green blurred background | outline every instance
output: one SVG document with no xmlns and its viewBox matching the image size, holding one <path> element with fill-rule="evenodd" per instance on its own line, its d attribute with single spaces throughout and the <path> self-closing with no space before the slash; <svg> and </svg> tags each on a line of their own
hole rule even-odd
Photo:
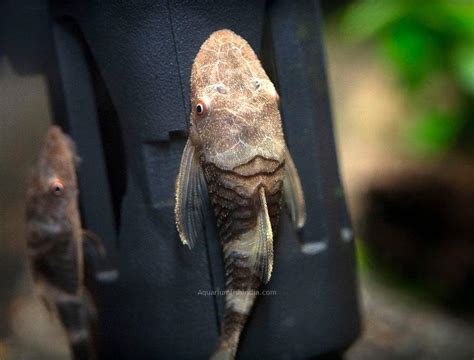
<svg viewBox="0 0 474 360">
<path fill-rule="evenodd" d="M 394 0 L 378 1 L 361 0 L 336 5 L 326 2 L 328 60 L 344 182 L 350 189 L 349 198 L 353 216 L 359 231 L 359 258 L 361 266 L 377 265 L 401 285 L 413 288 L 418 294 L 452 308 L 470 312 L 474 305 L 474 228 L 473 224 L 474 206 L 473 155 L 474 151 L 474 1 L 410 1 Z M 397 275 L 405 276 L 405 281 L 397 281 Z"/>
<path fill-rule="evenodd" d="M 474 1 L 451 0 L 437 1 L 382 0 L 333 1 L 321 1 L 324 12 L 324 33 L 328 74 L 341 173 L 351 214 L 356 231 L 364 328 L 363 336 L 347 353 L 347 359 L 471 359 L 474 355 L 474 20 Z M 0 359 L 68 359 L 68 352 L 59 325 L 51 319 L 33 295 L 30 275 L 26 266 L 23 219 L 26 177 L 35 159 L 43 136 L 51 119 L 46 82 L 44 76 L 21 76 L 14 71 L 14 65 L 0 56 L 0 287 Z"/>
<path fill-rule="evenodd" d="M 465 0 L 419 1 L 386 0 L 384 1 L 357 1 L 346 6 L 331 20 L 333 26 L 330 31 L 335 31 L 344 41 L 343 46 L 372 47 L 368 50 L 380 65 L 393 76 L 398 89 L 406 99 L 406 122 L 403 127 L 399 145 L 401 151 L 414 157 L 440 156 L 458 150 L 472 154 L 474 128 L 474 2 Z"/>
<path fill-rule="evenodd" d="M 365 322 L 365 335 L 349 352 L 349 358 L 366 359 L 384 358 L 403 359 L 459 359 L 472 357 L 474 353 L 474 130 L 474 2 L 457 0 L 420 1 L 396 0 L 358 0 L 354 1 L 324 1 L 326 54 L 341 172 L 352 218 L 355 226 Z"/>
</svg>

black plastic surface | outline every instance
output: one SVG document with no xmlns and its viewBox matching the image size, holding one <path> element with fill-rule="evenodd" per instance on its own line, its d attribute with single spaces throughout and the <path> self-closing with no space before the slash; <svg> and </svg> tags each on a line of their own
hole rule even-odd
<svg viewBox="0 0 474 360">
<path fill-rule="evenodd" d="M 113 265 L 119 270 L 119 279 L 101 275 L 94 278 L 94 292 L 98 305 L 103 358 L 124 359 L 207 358 L 217 342 L 225 297 L 198 295 L 198 291 L 222 290 L 224 282 L 222 261 L 212 213 L 206 225 L 207 237 L 191 251 L 180 243 L 174 222 L 174 184 L 185 139 L 189 112 L 189 81 L 192 62 L 202 43 L 215 30 L 229 28 L 247 39 L 260 57 L 279 90 L 285 135 L 303 183 L 308 213 L 307 224 L 299 234 L 294 233 L 285 209 L 275 247 L 275 266 L 272 278 L 266 289 L 276 291 L 276 295 L 259 297 L 242 337 L 237 358 L 261 358 L 282 359 L 309 358 L 346 348 L 359 334 L 353 240 L 338 174 L 320 32 L 321 19 L 318 4 L 313 1 L 171 1 L 132 0 L 72 1 L 59 0 L 50 2 L 49 13 L 50 54 L 47 68 L 56 119 L 74 138 L 83 161 L 80 170 L 82 216 L 86 226 L 103 238 Z M 90 251 L 88 262 L 99 269 L 101 265 Z"/>
</svg>

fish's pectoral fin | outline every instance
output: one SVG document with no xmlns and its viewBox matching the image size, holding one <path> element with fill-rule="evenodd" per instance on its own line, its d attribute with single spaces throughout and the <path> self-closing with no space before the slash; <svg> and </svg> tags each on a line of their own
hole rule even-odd
<svg viewBox="0 0 474 360">
<path fill-rule="evenodd" d="M 102 243 L 100 237 L 91 231 L 84 229 L 82 229 L 82 237 L 83 241 L 88 240 L 90 244 L 92 244 L 95 249 L 102 257 L 106 257 L 106 250 Z"/>
<path fill-rule="evenodd" d="M 255 237 L 255 242 L 249 258 L 249 262 L 254 271 L 264 284 L 268 283 L 272 274 L 273 266 L 273 234 L 269 215 L 265 195 L 265 190 L 262 186 L 259 190 L 259 208 L 257 216 L 257 223 Z"/>
<path fill-rule="evenodd" d="M 177 229 L 182 243 L 192 248 L 198 239 L 204 237 L 204 215 L 209 206 L 209 202 L 206 183 L 201 165 L 198 158 L 195 146 L 192 144 L 190 139 L 188 139 L 184 149 L 176 182 L 175 207 L 175 217 Z"/>
<path fill-rule="evenodd" d="M 290 211 L 292 222 L 297 229 L 301 229 L 304 225 L 306 220 L 306 213 L 304 196 L 300 179 L 296 168 L 288 148 L 286 148 L 285 171 L 285 175 L 283 185 L 284 199 Z"/>
<path fill-rule="evenodd" d="M 84 258 L 83 259 L 82 270 L 94 275 L 96 280 L 103 282 L 111 282 L 117 279 L 119 275 L 118 271 L 116 268 L 114 259 L 108 258 L 107 250 L 103 244 L 99 236 L 89 230 L 82 229 L 82 242 Z"/>
</svg>

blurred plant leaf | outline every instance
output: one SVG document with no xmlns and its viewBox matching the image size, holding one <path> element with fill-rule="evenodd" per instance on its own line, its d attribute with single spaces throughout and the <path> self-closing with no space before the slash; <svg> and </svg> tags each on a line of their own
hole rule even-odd
<svg viewBox="0 0 474 360">
<path fill-rule="evenodd" d="M 404 12 L 404 4 L 400 1 L 388 0 L 384 1 L 368 0 L 363 0 L 353 3 L 348 7 L 343 16 L 340 24 L 341 30 L 347 38 L 356 43 L 366 41 L 373 37 L 391 23 L 398 19 Z"/>
<path fill-rule="evenodd" d="M 469 94 L 474 96 L 474 43 L 473 46 L 468 46 L 462 45 L 457 48 L 453 53 L 453 62 L 457 78 L 460 84 Z"/>
<path fill-rule="evenodd" d="M 433 155 L 450 149 L 456 141 L 460 130 L 464 122 L 462 118 L 458 117 L 454 117 L 446 114 L 434 113 L 429 113 L 409 125 L 406 134 L 406 139 L 411 151 L 419 155 Z"/>
<path fill-rule="evenodd" d="M 474 40 L 474 1 L 470 0 L 446 0 L 440 2 L 439 13 L 441 13 L 442 17 L 445 21 L 445 30 L 448 30 L 452 33 L 456 33 L 457 35 L 469 37 Z"/>
<path fill-rule="evenodd" d="M 423 82 L 426 78 L 440 67 L 441 51 L 441 47 L 437 39 L 430 30 L 426 28 L 412 19 L 405 18 L 398 21 L 389 28 L 383 36 L 380 44 L 380 48 L 384 56 L 389 59 L 408 86 L 415 87 Z"/>
<path fill-rule="evenodd" d="M 413 108 L 412 112 L 427 114 L 410 124 L 405 135 L 410 149 L 415 153 L 426 155 L 448 151 L 455 146 L 466 144 L 465 129 L 473 129 L 474 118 L 468 115 L 474 112 L 474 104 L 472 100 L 474 93 L 474 0 L 436 0 L 432 1 L 394 0 L 357 0 L 348 5 L 340 20 L 340 28 L 345 38 L 356 44 L 369 41 L 374 45 L 382 59 L 391 66 L 400 80 L 401 89 L 405 91 L 409 106 Z M 436 113 L 440 108 L 436 100 L 426 103 L 426 88 L 433 94 L 443 94 L 447 91 L 442 83 L 435 80 L 450 79 L 459 95 L 442 104 L 443 114 Z"/>
</svg>

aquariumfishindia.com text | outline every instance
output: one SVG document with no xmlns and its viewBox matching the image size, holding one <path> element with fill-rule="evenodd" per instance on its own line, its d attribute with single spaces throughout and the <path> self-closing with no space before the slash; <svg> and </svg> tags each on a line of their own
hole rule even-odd
<svg viewBox="0 0 474 360">
<path fill-rule="evenodd" d="M 239 295 L 245 295 L 268 296 L 273 296 L 277 294 L 277 290 L 198 290 L 197 295 L 204 296 L 224 296 L 228 294 Z"/>
</svg>

